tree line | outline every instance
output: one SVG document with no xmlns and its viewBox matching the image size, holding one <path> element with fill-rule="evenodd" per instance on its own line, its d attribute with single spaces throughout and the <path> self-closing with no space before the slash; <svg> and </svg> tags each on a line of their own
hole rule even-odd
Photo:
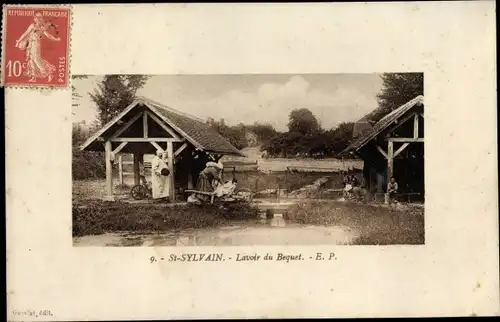
<svg viewBox="0 0 500 322">
<path fill-rule="evenodd" d="M 340 124 L 335 128 L 326 130 L 322 129 L 318 120 L 310 110 L 303 108 L 292 111 L 289 116 L 288 131 L 282 132 L 277 131 L 271 124 L 258 122 L 248 125 L 241 123 L 234 126 L 227 125 L 223 119 L 219 120 L 210 119 L 206 122 L 238 149 L 254 146 L 260 146 L 262 152 L 269 157 L 332 157 L 339 151 L 347 147 L 351 140 L 353 133 L 353 122 L 344 122 Z"/>
<path fill-rule="evenodd" d="M 238 149 L 251 146 L 248 134 L 254 134 L 257 138 L 261 149 L 268 157 L 314 157 L 318 158 L 333 157 L 349 146 L 363 132 L 354 133 L 354 122 L 342 122 L 334 128 L 328 129 L 323 129 L 315 115 L 308 108 L 301 108 L 292 111 L 288 116 L 288 131 L 279 132 L 270 124 L 255 123 L 251 125 L 240 124 L 233 126 L 226 125 L 223 119 L 217 121 L 211 118 L 207 122 Z M 391 111 L 404 104 L 419 95 L 423 95 L 423 73 L 387 73 L 381 75 L 382 81 L 382 91 L 377 95 L 378 107 L 364 117 L 369 123 L 374 124 Z"/>
</svg>

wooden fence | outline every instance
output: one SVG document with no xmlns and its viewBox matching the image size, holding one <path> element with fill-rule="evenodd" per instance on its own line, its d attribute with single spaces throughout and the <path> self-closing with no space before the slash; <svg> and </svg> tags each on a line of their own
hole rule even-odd
<svg viewBox="0 0 500 322">
<path fill-rule="evenodd" d="M 133 176 L 134 174 L 133 170 L 129 171 L 124 170 L 124 166 L 128 166 L 129 168 L 133 169 L 133 165 L 133 161 L 123 161 L 122 155 L 118 155 L 118 157 L 116 161 L 116 163 L 118 167 L 118 172 L 119 184 L 122 185 L 124 184 L 124 176 Z M 151 168 L 151 161 L 144 161 L 144 166 L 145 170 L 150 170 Z"/>
</svg>

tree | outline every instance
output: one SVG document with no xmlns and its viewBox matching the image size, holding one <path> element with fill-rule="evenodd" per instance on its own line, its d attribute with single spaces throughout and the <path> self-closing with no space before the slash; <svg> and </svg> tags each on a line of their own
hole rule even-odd
<svg viewBox="0 0 500 322">
<path fill-rule="evenodd" d="M 334 129 L 328 134 L 331 138 L 331 143 L 330 147 L 331 151 L 335 153 L 339 153 L 346 148 L 351 144 L 353 138 L 354 122 L 342 122 Z"/>
<path fill-rule="evenodd" d="M 72 87 L 72 107 L 78 107 L 79 105 L 79 100 L 83 97 L 77 91 L 76 93 L 76 89 L 73 84 Z M 85 79 L 89 77 L 86 75 L 73 75 L 72 78 L 75 79 Z"/>
<path fill-rule="evenodd" d="M 137 75 L 106 75 L 100 83 L 94 93 L 89 95 L 93 101 L 97 106 L 99 119 L 103 125 L 108 122 L 125 108 L 132 103 L 135 98 L 137 91 L 144 86 L 149 76 Z"/>
<path fill-rule="evenodd" d="M 255 134 L 260 142 L 266 142 L 276 135 L 278 133 L 275 129 L 271 124 L 254 122 L 256 123 L 252 125 L 247 126 L 247 129 Z"/>
<path fill-rule="evenodd" d="M 371 117 L 372 121 L 377 121 L 382 117 L 388 113 L 416 97 L 419 95 L 423 95 L 424 91 L 424 84 L 423 73 L 386 73 L 381 76 L 383 82 L 381 91 L 377 96 L 379 108 L 375 111 Z"/>
<path fill-rule="evenodd" d="M 232 144 L 232 145 L 238 149 L 246 148 L 247 144 L 246 135 L 246 131 L 245 126 L 241 124 L 234 126 L 230 126 L 226 125 L 224 119 L 220 119 L 219 122 L 212 118 L 208 118 L 206 123 Z"/>
<path fill-rule="evenodd" d="M 262 151 L 266 151 L 268 155 L 274 157 L 279 156 L 286 153 L 287 142 L 286 141 L 288 135 L 288 131 L 287 133 L 278 133 L 274 136 L 269 139 L 268 141 L 263 143 L 260 150 Z"/>
<path fill-rule="evenodd" d="M 314 115 L 311 111 L 305 108 L 300 108 L 302 109 L 297 109 L 292 111 L 289 116 L 289 122 L 288 124 L 289 132 L 297 132 L 303 135 L 309 135 L 314 133 L 320 130 L 320 126 L 318 121 Z"/>
</svg>

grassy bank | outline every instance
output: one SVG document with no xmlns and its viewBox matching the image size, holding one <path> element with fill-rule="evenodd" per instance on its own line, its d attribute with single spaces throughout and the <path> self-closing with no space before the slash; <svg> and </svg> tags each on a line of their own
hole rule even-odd
<svg viewBox="0 0 500 322">
<path fill-rule="evenodd" d="M 424 244 L 425 240 L 424 229 L 425 231 L 424 222 L 423 209 L 407 209 L 403 210 L 369 205 L 346 203 L 327 203 L 315 201 L 301 202 L 293 206 L 286 212 L 286 216 L 292 221 L 305 224 L 322 225 L 341 225 L 349 227 L 359 232 L 360 236 L 352 243 L 359 245 L 379 245 L 402 244 Z"/>
<path fill-rule="evenodd" d="M 171 206 L 156 204 L 133 204 L 118 202 L 94 201 L 90 202 L 73 204 L 73 236 L 96 235 L 108 232 L 131 231 L 139 232 L 144 231 L 150 232 L 191 228 L 202 228 L 215 227 L 227 224 L 232 220 L 255 218 L 259 215 L 257 210 L 247 205 L 235 204 L 222 208 L 215 205 L 207 205 L 199 206 L 193 205 L 185 206 Z"/>
</svg>

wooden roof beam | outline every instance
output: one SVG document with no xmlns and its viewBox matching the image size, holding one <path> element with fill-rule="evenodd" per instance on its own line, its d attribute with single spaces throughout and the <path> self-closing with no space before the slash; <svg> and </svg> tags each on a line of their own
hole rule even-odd
<svg viewBox="0 0 500 322">
<path fill-rule="evenodd" d="M 128 106 L 119 114 L 117 115 L 102 128 L 89 138 L 85 141 L 85 143 L 80 146 L 80 150 L 84 150 L 86 148 L 97 138 L 102 136 L 108 129 L 125 115 L 133 109 L 138 103 L 139 102 L 135 101 Z"/>
<path fill-rule="evenodd" d="M 424 142 L 424 138 L 403 138 L 399 137 L 395 138 L 394 137 L 390 137 L 386 139 L 386 140 L 390 142 Z"/>
<path fill-rule="evenodd" d="M 175 151 L 174 156 L 176 157 L 181 153 L 182 153 L 183 150 L 187 148 L 188 144 L 186 143 L 184 143 L 180 148 Z"/>
<path fill-rule="evenodd" d="M 386 133 L 391 133 L 411 119 L 418 115 L 418 113 L 414 112 L 415 113 L 410 113 L 410 114 L 399 120 L 395 120 L 393 123 L 393 125 L 388 128 L 385 132 Z"/>
<path fill-rule="evenodd" d="M 397 148 L 399 149 L 395 151 L 394 154 L 394 158 L 400 154 L 409 144 L 410 143 L 404 143 L 401 147 Z"/>
<path fill-rule="evenodd" d="M 388 159 L 388 155 L 379 145 L 375 145 L 376 149 L 383 155 L 385 159 Z"/>
<path fill-rule="evenodd" d="M 161 127 L 174 138 L 179 139 L 181 138 L 172 130 L 172 129 L 167 126 L 155 115 L 149 111 L 147 111 L 147 115 L 150 117 Z"/>
<path fill-rule="evenodd" d="M 163 152 L 165 151 L 162 147 L 155 142 L 153 141 L 149 141 L 150 144 L 154 146 L 157 150 L 161 150 Z"/>
<path fill-rule="evenodd" d="M 116 149 L 112 151 L 113 158 L 129 143 L 127 142 L 122 142 Z"/>
<path fill-rule="evenodd" d="M 141 117 L 142 117 L 143 113 L 141 112 L 137 114 L 123 125 L 122 127 L 111 136 L 111 139 L 115 139 L 116 138 L 125 131 L 137 120 Z"/>
<path fill-rule="evenodd" d="M 115 142 L 173 142 L 180 143 L 185 141 L 184 139 L 166 138 L 131 138 L 122 137 L 118 138 L 110 139 L 110 141 Z"/>
</svg>

